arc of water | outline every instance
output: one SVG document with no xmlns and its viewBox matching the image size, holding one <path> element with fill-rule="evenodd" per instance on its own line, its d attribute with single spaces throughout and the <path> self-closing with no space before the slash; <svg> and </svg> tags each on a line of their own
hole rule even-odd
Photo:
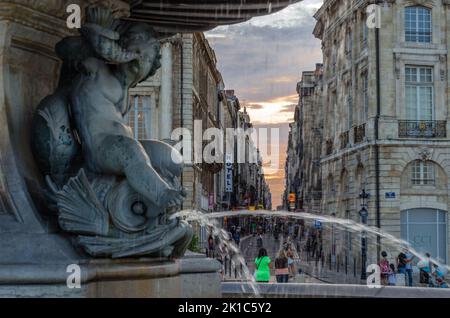
<svg viewBox="0 0 450 318">
<path fill-rule="evenodd" d="M 271 217 L 287 217 L 297 219 L 312 220 L 310 221 L 318 220 L 324 223 L 335 224 L 343 227 L 344 229 L 361 233 L 365 232 L 386 239 L 387 243 L 391 245 L 398 246 L 399 248 L 408 247 L 408 250 L 416 257 L 420 259 L 426 259 L 425 255 L 419 252 L 415 249 L 406 241 L 398 238 L 391 234 L 387 233 L 376 227 L 370 226 L 347 219 L 343 219 L 330 216 L 319 215 L 314 213 L 302 212 L 276 211 L 267 211 L 263 210 L 255 211 L 244 210 L 234 211 L 229 211 L 210 213 L 205 213 L 198 211 L 186 210 L 173 215 L 175 216 L 182 217 L 189 221 L 216 219 L 233 216 L 248 216 Z M 450 271 L 450 266 L 435 259 L 431 259 L 432 263 L 436 264 L 440 267 Z"/>
</svg>

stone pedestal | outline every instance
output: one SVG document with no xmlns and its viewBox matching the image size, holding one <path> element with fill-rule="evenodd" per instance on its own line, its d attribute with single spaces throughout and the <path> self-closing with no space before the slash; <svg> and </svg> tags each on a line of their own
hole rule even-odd
<svg viewBox="0 0 450 318">
<path fill-rule="evenodd" d="M 55 44 L 64 37 L 77 34 L 66 26 L 66 3 L 88 4 L 97 0 L 0 0 L 0 297 L 220 297 L 219 263 L 195 254 L 179 260 L 156 259 L 135 259 L 113 260 L 93 259 L 73 247 L 70 236 L 63 233 L 55 223 L 55 216 L 48 211 L 41 200 L 45 186 L 43 178 L 35 164 L 30 145 L 30 131 L 32 116 L 36 107 L 43 98 L 53 92 L 58 82 L 58 76 L 61 63 L 54 52 Z M 70 274 L 66 271 L 70 264 L 77 264 L 81 270 L 81 288 L 69 289 L 66 282 Z"/>
<path fill-rule="evenodd" d="M 152 259 L 98 260 L 92 260 L 79 263 L 81 277 L 80 288 L 70 288 L 66 281 L 73 282 L 71 272 L 67 273 L 68 264 L 7 264 L 0 265 L 0 297 L 60 297 L 79 298 L 84 297 L 97 298 L 221 298 L 220 278 L 218 271 L 221 265 L 213 259 L 207 259 L 201 255 L 188 255 L 181 259 L 172 261 Z"/>
</svg>

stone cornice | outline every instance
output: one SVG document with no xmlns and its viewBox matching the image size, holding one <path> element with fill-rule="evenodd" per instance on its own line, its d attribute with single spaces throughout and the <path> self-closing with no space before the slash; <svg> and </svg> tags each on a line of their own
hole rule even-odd
<svg viewBox="0 0 450 318">
<path fill-rule="evenodd" d="M 0 4 L 0 21 L 5 20 L 17 23 L 55 36 L 62 37 L 73 35 L 74 31 L 68 29 L 64 20 L 55 17 L 25 6 L 2 1 Z"/>
<path fill-rule="evenodd" d="M 116 17 L 125 17 L 129 15 L 129 5 L 121 1 L 105 0 L 17 0 L 0 0 L 0 20 L 7 20 L 30 27 L 37 30 L 42 31 L 60 37 L 64 37 L 77 34 L 77 31 L 68 29 L 66 25 L 66 18 L 68 14 L 66 11 L 66 7 L 69 3 L 78 4 L 83 8 L 91 4 L 95 4 L 112 7 Z"/>
<path fill-rule="evenodd" d="M 129 16 L 130 10 L 129 6 L 128 1 L 114 0 L 0 0 L 0 4 L 4 3 L 17 4 L 54 17 L 61 18 L 67 17 L 66 8 L 69 4 L 76 4 L 80 5 L 83 9 L 87 6 L 93 4 L 101 6 L 113 8 L 112 9 L 114 13 L 117 18 L 125 17 Z"/>
</svg>

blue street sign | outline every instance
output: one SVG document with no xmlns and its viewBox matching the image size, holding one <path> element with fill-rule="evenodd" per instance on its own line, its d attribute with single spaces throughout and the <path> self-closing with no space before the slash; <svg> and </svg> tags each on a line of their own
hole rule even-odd
<svg viewBox="0 0 450 318">
<path fill-rule="evenodd" d="M 396 197 L 396 193 L 394 192 L 386 192 L 385 194 L 385 198 L 388 199 L 395 199 Z"/>
<path fill-rule="evenodd" d="M 314 223 L 314 227 L 317 229 L 321 229 L 322 226 L 322 222 L 318 220 L 315 220 Z"/>
</svg>

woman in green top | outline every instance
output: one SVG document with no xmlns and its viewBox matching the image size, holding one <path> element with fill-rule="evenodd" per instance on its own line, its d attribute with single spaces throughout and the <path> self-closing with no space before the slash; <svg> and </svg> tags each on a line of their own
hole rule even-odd
<svg viewBox="0 0 450 318">
<path fill-rule="evenodd" d="M 270 280 L 270 270 L 272 266 L 271 261 L 271 260 L 267 255 L 267 251 L 264 247 L 259 250 L 258 256 L 255 260 L 256 270 L 256 281 L 259 282 L 268 283 Z"/>
</svg>

